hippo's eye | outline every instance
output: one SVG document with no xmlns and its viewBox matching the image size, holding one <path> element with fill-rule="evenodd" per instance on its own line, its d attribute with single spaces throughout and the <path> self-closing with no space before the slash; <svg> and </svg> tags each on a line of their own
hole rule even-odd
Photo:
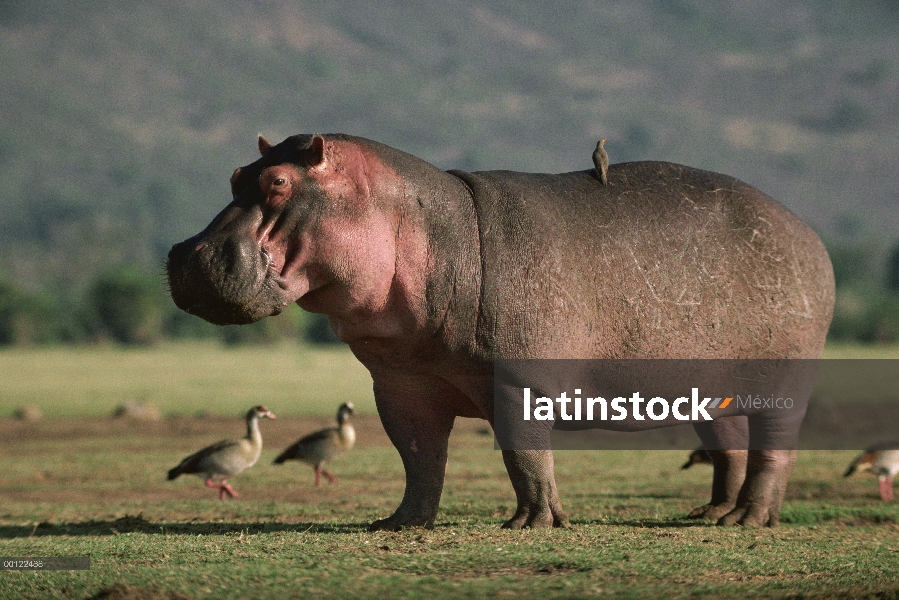
<svg viewBox="0 0 899 600">
<path fill-rule="evenodd" d="M 268 195 L 272 194 L 281 195 L 289 194 L 291 189 L 291 178 L 284 168 L 273 167 L 264 171 L 259 175 L 259 186 L 263 194 Z"/>
</svg>

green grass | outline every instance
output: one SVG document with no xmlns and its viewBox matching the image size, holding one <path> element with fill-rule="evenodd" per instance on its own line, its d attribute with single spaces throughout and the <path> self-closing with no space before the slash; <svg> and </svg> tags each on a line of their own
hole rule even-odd
<svg viewBox="0 0 899 600">
<path fill-rule="evenodd" d="M 712 469 L 702 465 L 681 472 L 685 451 L 557 451 L 556 472 L 562 501 L 573 522 L 569 530 L 506 532 L 498 527 L 514 510 L 514 496 L 501 460 L 481 420 L 460 419 L 452 437 L 446 485 L 435 530 L 367 533 L 366 524 L 393 511 L 403 492 L 403 466 L 371 409 L 357 420 L 358 448 L 332 465 L 339 483 L 315 489 L 308 466 L 269 464 L 277 452 L 300 435 L 328 423 L 341 396 L 364 399 L 371 385 L 362 376 L 352 390 L 353 358 L 341 350 L 330 350 L 320 355 L 303 348 L 229 350 L 213 346 L 178 346 L 147 350 L 34 350 L 0 354 L 3 402 L 10 404 L 8 389 L 27 389 L 26 373 L 41 374 L 18 356 L 50 358 L 41 389 L 61 399 L 44 410 L 61 418 L 30 422 L 0 419 L 0 556 L 91 556 L 90 571 L 0 572 L 0 595 L 4 598 L 86 598 L 113 586 L 144 598 L 306 598 L 311 596 L 347 598 L 660 597 L 893 597 L 899 593 L 899 503 L 881 502 L 873 476 L 840 477 L 854 451 L 802 452 L 790 484 L 780 527 L 773 529 L 720 528 L 680 518 L 707 498 Z M 281 418 L 261 423 L 265 444 L 260 464 L 232 480 L 242 498 L 223 503 L 194 476 L 165 482 L 165 471 L 201 445 L 242 433 L 241 411 L 256 401 L 266 401 Z M 98 417 L 133 389 L 154 390 L 148 398 L 176 417 L 148 423 Z M 185 399 L 219 416 L 195 418 Z M 91 372 L 99 390 L 91 403 Z M 337 380 L 347 389 L 327 395 Z M 66 376 L 54 372 L 53 364 L 63 366 Z M 5 367 L 17 363 L 16 377 Z"/>
<path fill-rule="evenodd" d="M 314 489 L 310 470 L 293 465 L 278 467 L 267 464 L 291 431 L 311 424 L 294 420 L 279 431 L 264 423 L 268 446 L 259 465 L 232 481 L 243 497 L 222 503 L 194 477 L 164 482 L 163 473 L 184 451 L 207 441 L 212 429 L 234 430 L 226 421 L 175 420 L 134 433 L 142 426 L 113 422 L 102 436 L 86 421 L 82 437 L 73 438 L 60 429 L 54 442 L 40 434 L 1 446 L 7 462 L 15 466 L 0 475 L 5 500 L 0 513 L 0 556 L 91 556 L 91 571 L 0 572 L 3 598 L 85 597 L 116 584 L 155 589 L 192 598 L 233 597 L 237 598 L 330 597 L 615 597 L 860 596 L 898 590 L 894 575 L 899 563 L 899 507 L 879 501 L 874 478 L 840 478 L 852 452 L 803 452 L 792 481 L 782 526 L 776 529 L 723 529 L 679 518 L 706 498 L 710 468 L 678 469 L 685 452 L 558 452 L 557 473 L 562 498 L 574 524 L 570 530 L 509 532 L 498 528 L 515 504 L 498 452 L 476 422 L 463 419 L 453 437 L 446 488 L 436 529 L 391 533 L 367 533 L 366 523 L 393 510 L 402 492 L 402 470 L 398 457 L 372 419 L 361 419 L 359 448 L 334 465 L 339 483 Z M 185 423 L 196 423 L 202 432 L 185 433 Z M 67 451 L 66 461 L 46 460 Z"/>
</svg>

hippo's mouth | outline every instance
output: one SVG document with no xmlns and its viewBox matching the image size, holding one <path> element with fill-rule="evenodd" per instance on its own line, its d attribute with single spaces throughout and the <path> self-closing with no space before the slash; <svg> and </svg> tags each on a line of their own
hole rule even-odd
<svg viewBox="0 0 899 600">
<path fill-rule="evenodd" d="M 168 255 L 167 272 L 172 298 L 179 308 L 214 324 L 220 325 L 252 323 L 268 316 L 279 314 L 291 301 L 289 284 L 272 269 L 272 257 L 266 250 L 253 244 L 239 245 L 226 242 L 217 245 L 189 240 L 174 246 Z"/>
</svg>

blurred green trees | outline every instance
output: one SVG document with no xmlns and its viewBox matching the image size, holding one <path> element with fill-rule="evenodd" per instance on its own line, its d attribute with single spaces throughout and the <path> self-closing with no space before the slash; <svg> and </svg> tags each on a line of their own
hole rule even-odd
<svg viewBox="0 0 899 600">
<path fill-rule="evenodd" d="M 243 326 L 215 326 L 178 309 L 169 297 L 164 274 L 147 271 L 131 264 L 106 271 L 91 282 L 80 293 L 69 290 L 40 294 L 27 292 L 13 282 L 0 280 L 0 346 L 55 343 L 112 343 L 124 345 L 149 345 L 168 339 L 213 339 L 229 345 L 258 343 L 265 344 L 288 340 L 301 340 L 313 343 L 338 343 L 324 316 L 307 313 L 292 304 L 281 315 Z"/>
<path fill-rule="evenodd" d="M 58 330 L 51 299 L 43 296 L 27 293 L 18 289 L 11 283 L 0 281 L 0 345 L 43 343 L 66 337 Z"/>
<path fill-rule="evenodd" d="M 124 344 L 149 344 L 157 341 L 162 337 L 163 298 L 156 280 L 135 267 L 125 267 L 101 275 L 90 287 L 87 294 L 87 306 L 88 328 L 92 336 L 98 339 L 107 339 Z"/>
<path fill-rule="evenodd" d="M 835 273 L 837 292 L 834 315 L 828 339 L 839 341 L 852 341 L 864 343 L 899 343 L 899 242 L 885 255 L 875 244 L 860 242 L 831 246 L 829 250 Z"/>
</svg>

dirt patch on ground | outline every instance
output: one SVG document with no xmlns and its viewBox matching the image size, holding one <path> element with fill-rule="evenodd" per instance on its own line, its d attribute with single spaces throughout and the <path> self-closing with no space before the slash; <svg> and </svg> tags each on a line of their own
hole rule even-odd
<svg viewBox="0 0 899 600">
<path fill-rule="evenodd" d="M 151 587 L 146 588 L 133 585 L 119 583 L 110 587 L 104 588 L 99 591 L 95 594 L 89 597 L 89 600 L 188 600 L 190 599 L 186 596 L 176 592 L 167 592 Z"/>
<path fill-rule="evenodd" d="M 37 422 L 25 422 L 9 419 L 0 420 L 0 450 L 12 452 L 25 441 L 32 447 L 34 442 L 49 441 L 55 442 L 85 440 L 102 438 L 144 439 L 148 445 L 155 446 L 162 440 L 178 443 L 179 440 L 209 436 L 211 440 L 240 437 L 246 432 L 240 419 L 211 416 L 198 418 L 180 417 L 168 418 L 151 422 L 109 418 L 91 419 L 56 419 Z M 317 418 L 280 418 L 261 423 L 264 440 L 267 446 L 287 445 L 307 433 L 334 425 L 332 420 Z M 363 417 L 353 420 L 358 435 L 375 444 L 390 444 L 383 430 L 377 417 Z"/>
<path fill-rule="evenodd" d="M 240 437 L 245 431 L 241 419 L 216 416 L 201 417 L 174 417 L 150 422 L 111 418 L 79 419 L 50 419 L 37 422 L 29 422 L 13 419 L 0 419 L 0 453 L 12 454 L 26 442 L 31 450 L 40 447 L 35 442 L 49 441 L 58 442 L 97 439 L 143 439 L 150 446 L 157 446 L 162 439 L 181 445 L 179 440 L 209 437 L 210 441 Z M 334 419 L 315 417 L 280 417 L 274 420 L 264 420 L 261 427 L 266 447 L 273 448 L 289 445 L 304 435 L 323 428 L 336 426 Z M 357 441 L 368 446 L 392 446 L 377 416 L 355 417 L 352 422 L 357 432 Z M 470 438 L 481 438 L 493 436 L 485 420 L 459 418 L 456 422 L 451 442 L 458 448 L 470 445 Z"/>
</svg>

